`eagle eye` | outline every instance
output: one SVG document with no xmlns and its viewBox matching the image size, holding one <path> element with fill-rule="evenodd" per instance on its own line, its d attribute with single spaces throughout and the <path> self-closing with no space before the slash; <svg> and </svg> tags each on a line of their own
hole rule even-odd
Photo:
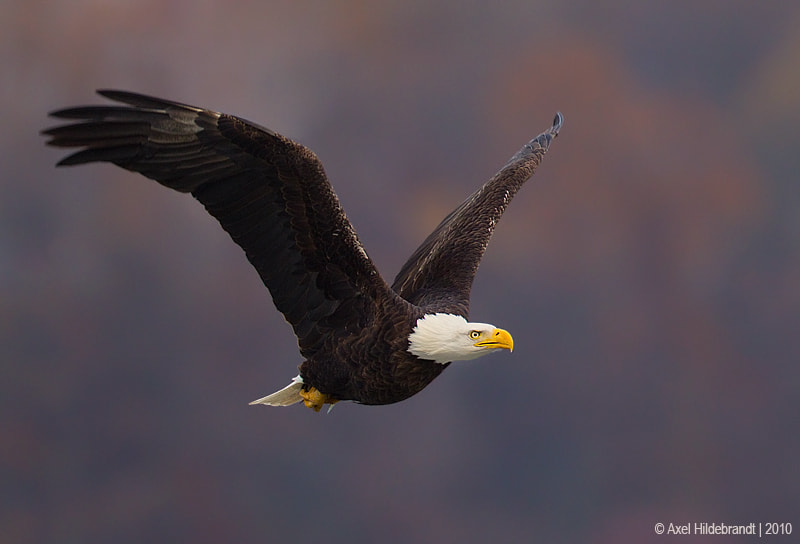
<svg viewBox="0 0 800 544">
<path fill-rule="evenodd" d="M 481 335 L 480 331 L 474 330 L 469 333 L 470 340 L 471 339 L 475 340 L 478 339 Z"/>
</svg>

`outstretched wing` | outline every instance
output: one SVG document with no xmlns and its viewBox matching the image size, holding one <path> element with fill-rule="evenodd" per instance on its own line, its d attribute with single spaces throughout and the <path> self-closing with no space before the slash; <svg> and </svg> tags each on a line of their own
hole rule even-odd
<svg viewBox="0 0 800 544">
<path fill-rule="evenodd" d="M 103 90 L 98 93 L 127 106 L 93 106 L 64 109 L 50 114 L 57 118 L 77 120 L 72 124 L 45 130 L 51 146 L 84 148 L 60 161 L 59 166 L 105 161 L 144 175 L 172 189 L 193 194 L 241 247 L 272 295 L 275 304 L 295 330 L 303 356 L 311 357 L 329 335 L 357 332 L 371 313 L 377 298 L 392 294 L 368 257 L 346 217 L 317 157 L 308 149 L 272 131 L 236 117 L 183 104 L 127 92 Z"/>
<path fill-rule="evenodd" d="M 444 219 L 412 255 L 399 272 L 392 286 L 393 290 L 413 304 L 425 307 L 427 311 L 440 311 L 468 315 L 470 291 L 475 273 L 497 222 L 513 197 L 525 181 L 531 177 L 563 124 L 563 116 L 557 112 L 552 126 L 527 144 L 489 181 L 474 193 Z"/>
</svg>

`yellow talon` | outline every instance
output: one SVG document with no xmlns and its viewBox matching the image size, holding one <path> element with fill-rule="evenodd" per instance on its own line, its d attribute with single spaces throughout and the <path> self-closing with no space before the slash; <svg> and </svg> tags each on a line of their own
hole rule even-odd
<svg viewBox="0 0 800 544">
<path fill-rule="evenodd" d="M 339 401 L 321 392 L 312 386 L 308 391 L 300 390 L 300 396 L 304 399 L 304 403 L 306 407 L 314 409 L 315 412 L 319 412 L 325 403 L 332 405 Z"/>
</svg>

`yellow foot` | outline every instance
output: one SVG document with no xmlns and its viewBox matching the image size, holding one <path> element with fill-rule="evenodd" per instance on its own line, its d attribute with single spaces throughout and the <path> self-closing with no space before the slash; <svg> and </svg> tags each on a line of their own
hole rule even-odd
<svg viewBox="0 0 800 544">
<path fill-rule="evenodd" d="M 314 409 L 315 412 L 319 412 L 325 403 L 332 405 L 339 401 L 321 392 L 312 386 L 308 391 L 301 390 L 299 395 L 303 398 L 305 406 Z"/>
</svg>

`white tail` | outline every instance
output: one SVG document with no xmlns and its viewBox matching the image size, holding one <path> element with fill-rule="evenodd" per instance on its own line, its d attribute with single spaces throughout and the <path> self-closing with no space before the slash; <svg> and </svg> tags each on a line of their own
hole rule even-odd
<svg viewBox="0 0 800 544">
<path fill-rule="evenodd" d="M 249 405 L 262 404 L 272 406 L 289 406 L 304 400 L 300 395 L 303 385 L 303 381 L 300 374 L 291 380 L 293 381 L 289 385 L 278 391 L 269 395 L 254 401 Z"/>
</svg>

